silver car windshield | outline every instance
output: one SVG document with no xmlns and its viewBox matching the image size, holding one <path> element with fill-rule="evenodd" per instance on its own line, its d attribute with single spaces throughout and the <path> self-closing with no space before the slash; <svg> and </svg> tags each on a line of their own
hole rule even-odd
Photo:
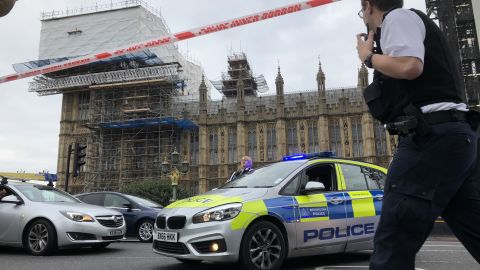
<svg viewBox="0 0 480 270">
<path fill-rule="evenodd" d="M 78 200 L 72 196 L 64 192 L 51 187 L 46 186 L 34 185 L 35 186 L 28 185 L 16 186 L 16 188 L 26 197 L 30 200 L 36 202 L 71 202 L 78 203 Z"/>
<path fill-rule="evenodd" d="M 296 169 L 304 163 L 294 162 L 279 162 L 256 169 L 248 172 L 227 183 L 220 188 L 224 189 L 231 188 L 267 188 L 276 186 L 280 183 Z"/>
</svg>

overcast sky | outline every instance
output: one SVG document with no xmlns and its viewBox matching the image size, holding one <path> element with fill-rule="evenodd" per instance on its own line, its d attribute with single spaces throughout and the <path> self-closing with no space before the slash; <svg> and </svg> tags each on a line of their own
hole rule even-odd
<svg viewBox="0 0 480 270">
<path fill-rule="evenodd" d="M 200 62 L 210 80 L 218 79 L 227 66 L 227 56 L 232 47 L 234 52 L 245 51 L 255 74 L 264 74 L 270 89 L 270 93 L 275 93 L 274 82 L 279 61 L 285 82 L 285 92 L 315 89 L 316 85 L 315 79 L 320 57 L 326 77 L 327 88 L 355 86 L 357 82 L 357 72 L 359 65 L 355 49 L 356 33 L 364 31 L 365 27 L 357 15 L 360 8 L 360 0 L 344 0 L 340 2 L 250 25 L 204 36 L 179 43 L 180 49 Z M 35 93 L 28 93 L 28 82 L 32 79 L 25 79 L 0 85 L 0 171 L 14 172 L 20 170 L 35 172 L 46 170 L 56 173 L 57 165 L 59 126 L 61 106 L 61 96 L 38 97 Z M 0 18 L 0 76 L 13 73 L 12 64 L 38 59 L 38 48 L 41 24 L 40 13 L 44 11 L 73 9 L 82 6 L 92 6 L 96 3 L 110 3 L 110 0 L 100 1 L 80 0 L 19 0 L 10 15 Z M 148 0 L 149 4 L 161 10 L 164 17 L 173 33 L 297 2 L 292 0 Z M 405 7 L 425 10 L 425 0 L 405 0 Z"/>
</svg>

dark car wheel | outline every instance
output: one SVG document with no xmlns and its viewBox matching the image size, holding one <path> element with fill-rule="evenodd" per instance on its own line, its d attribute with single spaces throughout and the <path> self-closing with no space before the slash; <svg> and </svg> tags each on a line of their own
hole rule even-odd
<svg viewBox="0 0 480 270">
<path fill-rule="evenodd" d="M 30 254 L 37 256 L 43 256 L 51 254 L 56 250 L 57 246 L 57 237 L 54 228 L 52 224 L 46 220 L 41 219 L 35 221 L 28 227 L 24 236 L 24 243 L 26 248 Z"/>
<path fill-rule="evenodd" d="M 202 262 L 201 260 L 197 260 L 185 259 L 175 258 L 180 262 L 186 264 L 198 264 Z"/>
<path fill-rule="evenodd" d="M 242 239 L 240 251 L 240 258 L 239 262 L 242 269 L 255 270 L 265 269 L 272 270 L 278 270 L 282 265 L 286 255 L 286 245 L 283 234 L 275 224 L 267 221 L 261 221 L 254 224 L 247 229 Z"/>
<path fill-rule="evenodd" d="M 137 238 L 142 242 L 152 242 L 153 238 L 153 235 L 154 221 L 150 220 L 143 220 L 138 224 L 137 229 Z"/>
</svg>

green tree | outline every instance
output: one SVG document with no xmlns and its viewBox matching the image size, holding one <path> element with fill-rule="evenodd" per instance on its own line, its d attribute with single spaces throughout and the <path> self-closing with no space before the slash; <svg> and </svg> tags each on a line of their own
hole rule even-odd
<svg viewBox="0 0 480 270">
<path fill-rule="evenodd" d="M 172 197 L 172 185 L 156 180 L 147 180 L 145 181 L 138 181 L 130 183 L 125 185 L 121 188 L 120 192 L 138 196 L 149 199 L 158 203 L 164 206 L 170 205 L 170 200 Z M 177 198 L 178 200 L 192 196 L 189 192 L 177 186 Z"/>
</svg>

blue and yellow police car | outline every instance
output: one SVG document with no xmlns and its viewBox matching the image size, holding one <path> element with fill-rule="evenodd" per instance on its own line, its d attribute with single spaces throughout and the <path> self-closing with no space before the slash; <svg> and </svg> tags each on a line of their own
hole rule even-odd
<svg viewBox="0 0 480 270">
<path fill-rule="evenodd" d="M 205 194 L 181 200 L 173 203 L 162 210 L 156 219 L 154 231 L 153 251 L 158 254 L 175 258 L 184 263 L 194 263 L 202 261 L 223 262 L 237 262 L 247 269 L 279 269 L 286 258 L 373 249 L 373 237 L 380 217 L 383 195 L 383 188 L 386 177 L 386 169 L 372 164 L 332 157 L 332 152 L 317 153 L 283 157 L 283 161 L 259 168 L 241 177 Z"/>
</svg>

